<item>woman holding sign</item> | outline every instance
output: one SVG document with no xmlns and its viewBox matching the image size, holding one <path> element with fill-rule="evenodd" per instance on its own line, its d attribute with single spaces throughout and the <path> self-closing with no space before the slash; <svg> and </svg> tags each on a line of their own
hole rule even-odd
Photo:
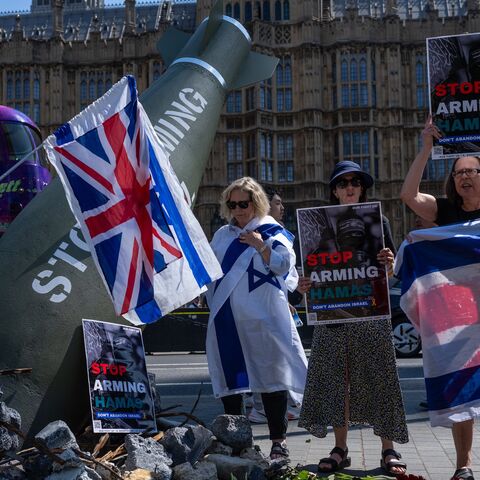
<svg viewBox="0 0 480 480">
<path fill-rule="evenodd" d="M 435 377 L 443 379 L 436 392 L 437 404 L 431 413 L 431 420 L 436 417 L 435 425 L 451 427 L 456 451 L 456 470 L 451 480 L 474 480 L 472 469 L 472 453 L 474 418 L 480 415 L 480 402 L 478 398 L 478 381 L 473 380 L 478 367 L 478 319 L 478 307 L 474 306 L 473 313 L 460 299 L 444 305 L 441 314 L 435 317 L 435 323 L 442 326 L 441 330 L 433 330 L 431 336 L 435 341 L 435 352 L 427 351 L 424 345 L 424 361 L 428 362 L 428 369 L 437 369 Z M 475 156 L 462 156 L 453 161 L 445 186 L 446 198 L 436 198 L 431 195 L 419 191 L 422 176 L 433 147 L 433 140 L 442 137 L 430 116 L 422 133 L 423 146 L 410 167 L 402 187 L 401 198 L 417 215 L 440 226 L 480 219 L 480 158 Z M 449 265 L 445 266 L 442 258 L 438 258 L 438 262 L 433 266 L 435 271 L 465 269 L 459 275 L 468 275 L 467 265 L 460 266 L 452 260 Z M 450 358 L 445 372 L 438 372 L 438 353 L 444 358 Z M 433 322 L 432 313 L 435 309 L 431 308 L 429 316 L 420 320 L 427 325 Z M 461 287 L 449 274 L 449 281 L 453 286 Z M 459 392 L 451 386 L 458 389 L 459 385 L 466 387 Z"/>
<path fill-rule="evenodd" d="M 393 442 L 402 443 L 409 442 L 403 403 L 396 366 L 390 320 L 374 320 L 351 323 L 315 326 L 303 403 L 299 425 L 314 435 L 321 438 L 326 436 L 328 426 L 333 426 L 335 445 L 328 457 L 321 459 L 318 466 L 319 472 L 326 473 L 337 471 L 350 465 L 350 459 L 348 455 L 347 438 L 349 425 L 368 425 L 373 427 L 375 434 L 381 438 L 381 465 L 388 474 L 398 475 L 406 472 L 406 464 L 400 461 L 401 456 L 393 447 Z M 373 178 L 356 163 L 343 160 L 336 165 L 330 179 L 331 203 L 344 205 L 366 202 L 366 190 L 373 185 Z M 390 267 L 394 259 L 394 247 L 388 220 L 383 216 L 383 228 L 386 247 L 378 252 L 377 261 Z"/>
<path fill-rule="evenodd" d="M 270 455 L 272 459 L 288 457 L 289 453 L 286 446 L 287 414 L 287 390 L 302 393 L 305 382 L 307 361 L 288 304 L 285 278 L 295 262 L 295 256 L 292 246 L 293 236 L 268 214 L 269 202 L 262 187 L 250 177 L 244 177 L 235 181 L 224 190 L 220 201 L 221 215 L 230 222 L 215 233 L 211 245 L 222 266 L 224 277 L 210 285 L 207 295 L 210 312 L 206 341 L 208 363 L 214 394 L 222 399 L 226 414 L 239 415 L 243 413 L 242 392 L 261 392 L 272 444 Z"/>
</svg>

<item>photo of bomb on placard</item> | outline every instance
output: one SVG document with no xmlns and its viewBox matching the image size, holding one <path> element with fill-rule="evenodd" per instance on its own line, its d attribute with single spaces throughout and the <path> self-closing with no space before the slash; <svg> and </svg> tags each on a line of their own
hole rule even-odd
<svg viewBox="0 0 480 480">
<path fill-rule="evenodd" d="M 460 156 L 480 154 L 480 57 L 480 33 L 430 38 L 426 39 L 427 49 L 430 109 L 434 123 L 442 134 L 442 138 L 434 140 L 434 147 L 432 153 L 433 158 L 456 158 Z"/>
<path fill-rule="evenodd" d="M 297 215 L 302 264 L 304 273 L 312 282 L 312 286 L 307 295 L 307 320 L 309 324 L 339 323 L 388 318 L 390 314 L 387 274 L 384 266 L 377 261 L 377 254 L 384 246 L 380 205 L 378 201 L 352 205 L 338 205 L 313 208 L 297 209 Z"/>
</svg>

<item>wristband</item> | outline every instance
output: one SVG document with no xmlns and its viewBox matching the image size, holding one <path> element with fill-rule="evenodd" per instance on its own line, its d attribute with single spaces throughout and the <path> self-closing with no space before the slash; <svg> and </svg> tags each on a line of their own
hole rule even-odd
<svg viewBox="0 0 480 480">
<path fill-rule="evenodd" d="M 259 254 L 261 254 L 267 249 L 267 245 L 265 244 L 258 250 L 257 250 Z"/>
</svg>

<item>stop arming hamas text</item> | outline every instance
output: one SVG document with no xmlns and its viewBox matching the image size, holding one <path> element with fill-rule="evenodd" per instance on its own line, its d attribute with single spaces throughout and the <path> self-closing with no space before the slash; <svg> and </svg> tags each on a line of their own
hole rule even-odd
<svg viewBox="0 0 480 480">
<path fill-rule="evenodd" d="M 146 385 L 142 382 L 134 382 L 123 380 L 105 380 L 95 379 L 93 390 L 95 394 L 100 393 L 100 395 L 94 395 L 94 408 L 112 408 L 117 409 L 126 408 L 143 409 L 143 403 L 141 399 L 133 396 L 119 396 L 114 397 L 104 394 L 105 392 L 130 393 L 136 394 L 146 392 Z M 103 374 L 115 377 L 123 377 L 127 371 L 124 365 L 112 363 L 113 364 L 93 362 L 90 368 L 91 374 L 96 375 Z M 115 417 L 132 418 L 140 418 L 142 414 L 136 413 L 126 413 L 96 412 L 96 418 L 111 418 Z"/>
<path fill-rule="evenodd" d="M 372 265 L 370 266 L 350 267 L 333 269 L 315 270 L 311 271 L 310 276 L 312 283 L 321 283 L 347 281 L 352 280 L 377 278 L 379 275 L 378 267 Z M 311 287 L 309 295 L 311 302 L 332 299 L 359 297 L 367 297 L 372 295 L 372 287 L 370 283 L 366 283 L 362 285 L 353 285 L 355 284 L 327 287 Z M 341 251 L 343 252 L 317 253 L 307 255 L 307 266 L 310 267 L 347 264 L 353 257 L 353 251 Z M 345 307 L 364 306 L 369 306 L 369 301 L 359 301 L 357 302 L 350 302 L 344 305 Z M 322 310 L 329 309 L 327 305 L 312 305 L 312 310 Z M 339 308 L 338 304 L 330 306 L 333 308 Z"/>
</svg>

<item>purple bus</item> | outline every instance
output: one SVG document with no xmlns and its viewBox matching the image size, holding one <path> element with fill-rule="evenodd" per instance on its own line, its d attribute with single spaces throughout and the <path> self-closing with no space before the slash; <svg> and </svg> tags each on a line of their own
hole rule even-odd
<svg viewBox="0 0 480 480">
<path fill-rule="evenodd" d="M 16 169 L 0 181 L 0 238 L 9 225 L 34 196 L 38 192 L 44 189 L 51 179 L 50 173 L 45 167 L 47 163 L 43 147 L 34 152 Z M 0 106 L 0 176 L 14 166 L 16 162 L 22 159 L 42 143 L 40 131 L 36 124 L 24 114 L 12 108 L 5 106 Z"/>
</svg>

